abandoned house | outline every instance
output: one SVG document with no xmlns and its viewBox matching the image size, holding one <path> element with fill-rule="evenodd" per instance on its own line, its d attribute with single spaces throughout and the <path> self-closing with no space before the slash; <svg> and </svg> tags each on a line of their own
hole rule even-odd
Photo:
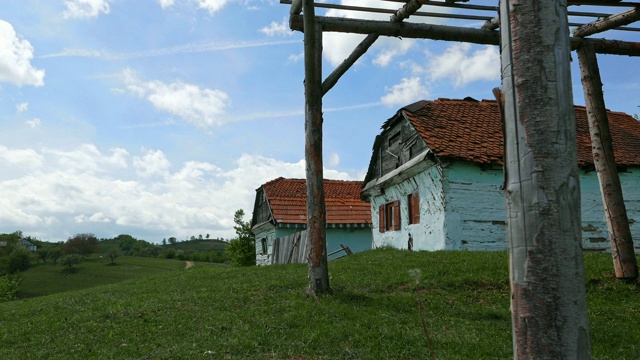
<svg viewBox="0 0 640 360">
<path fill-rule="evenodd" d="M 256 261 L 258 265 L 271 264 L 275 239 L 285 237 L 304 230 L 307 225 L 306 186 L 306 179 L 288 179 L 280 177 L 262 185 L 257 189 L 251 225 L 256 239 Z M 361 200 L 360 193 L 363 185 L 363 181 L 346 181 L 325 179 L 324 183 L 326 210 L 326 238 L 328 255 L 340 249 L 342 245 L 349 248 L 352 253 L 364 251 L 372 248 L 371 214 L 369 203 Z"/>
<path fill-rule="evenodd" d="M 390 246 L 403 249 L 426 250 L 454 249 L 459 250 L 506 250 L 506 222 L 505 197 L 503 191 L 503 138 L 500 113 L 497 101 L 466 99 L 462 100 L 442 99 L 416 102 L 401 109 L 383 124 L 381 133 L 376 137 L 362 193 L 362 199 L 370 202 L 372 217 L 373 247 Z M 583 249 L 602 250 L 609 249 L 609 239 L 598 179 L 594 169 L 586 111 L 583 106 L 576 106 L 578 160 L 581 171 L 580 176 Z M 607 111 L 616 160 L 632 235 L 636 240 L 640 235 L 640 162 L 640 121 L 624 113 Z"/>
</svg>

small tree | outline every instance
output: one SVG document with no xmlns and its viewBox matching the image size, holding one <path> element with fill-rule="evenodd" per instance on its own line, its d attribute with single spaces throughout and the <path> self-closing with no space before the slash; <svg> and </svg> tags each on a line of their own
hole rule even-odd
<svg viewBox="0 0 640 360">
<path fill-rule="evenodd" d="M 64 245 L 63 250 L 66 254 L 78 254 L 82 256 L 85 256 L 95 252 L 99 244 L 98 240 L 94 234 L 86 233 L 78 234 L 73 237 L 68 239 Z"/>
<path fill-rule="evenodd" d="M 110 265 L 115 265 L 115 260 L 120 256 L 120 252 L 118 250 L 114 249 L 111 249 L 106 255 L 108 259 L 109 257 L 110 263 Z"/>
<path fill-rule="evenodd" d="M 63 255 L 63 252 L 61 246 L 58 245 L 51 248 L 48 252 L 48 258 L 52 260 L 54 264 L 57 264 L 58 259 Z"/>
<path fill-rule="evenodd" d="M 44 264 L 46 261 L 49 257 L 49 250 L 51 250 L 47 247 L 42 247 L 38 249 L 37 250 L 35 254 L 36 254 L 38 260 L 42 260 Z"/>
<path fill-rule="evenodd" d="M 67 270 L 71 270 L 73 266 L 82 262 L 83 258 L 81 255 L 77 254 L 71 254 L 63 257 L 60 261 L 62 266 L 65 266 Z"/>
<path fill-rule="evenodd" d="M 251 226 L 250 222 L 244 222 L 243 218 L 244 216 L 244 211 L 241 208 L 234 213 L 234 224 L 235 222 L 234 230 L 236 231 L 237 237 L 231 240 L 225 250 L 233 265 L 238 266 L 251 266 L 255 265 L 256 252 L 255 245 L 255 236 L 251 231 Z"/>
</svg>

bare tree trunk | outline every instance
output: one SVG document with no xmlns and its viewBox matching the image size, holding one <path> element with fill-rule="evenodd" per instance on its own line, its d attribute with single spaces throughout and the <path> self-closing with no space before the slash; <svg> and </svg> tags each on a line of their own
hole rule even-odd
<svg viewBox="0 0 640 360">
<path fill-rule="evenodd" d="M 500 0 L 503 92 L 505 105 L 506 191 L 511 288 L 514 359 L 589 359 L 590 355 L 583 259 L 581 244 L 581 221 L 579 180 L 569 58 L 570 54 L 570 41 L 567 30 L 566 0 L 546 1 L 516 0 Z"/>
<path fill-rule="evenodd" d="M 305 25 L 304 40 L 305 66 L 305 129 L 306 141 L 305 148 L 306 170 L 307 204 L 307 229 L 310 243 L 309 264 L 308 272 L 309 280 L 308 293 L 313 294 L 326 292 L 330 291 L 328 271 L 326 243 L 326 212 L 323 173 L 322 144 L 322 85 L 321 81 L 322 43 L 322 30 L 315 22 L 315 16 L 313 0 L 303 0 L 303 12 Z"/>
<path fill-rule="evenodd" d="M 577 51 L 580 64 L 581 74 L 590 132 L 594 163 L 600 184 L 605 216 L 608 227 L 615 273 L 617 278 L 631 280 L 638 278 L 638 270 L 633 241 L 630 229 L 620 181 L 616 166 L 611 137 L 596 54 L 591 44 L 586 43 Z"/>
</svg>

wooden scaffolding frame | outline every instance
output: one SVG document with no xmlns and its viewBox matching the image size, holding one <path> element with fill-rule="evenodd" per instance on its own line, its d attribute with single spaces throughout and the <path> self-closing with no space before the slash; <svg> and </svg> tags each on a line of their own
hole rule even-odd
<svg viewBox="0 0 640 360">
<path fill-rule="evenodd" d="M 313 0 L 280 0 L 282 4 L 290 5 L 290 29 L 304 32 L 305 78 L 305 117 L 308 232 L 311 244 L 309 259 L 309 292 L 322 292 L 329 289 L 326 254 L 322 146 L 322 98 L 369 48 L 381 36 L 464 42 L 476 44 L 497 45 L 501 47 L 503 87 L 494 91 L 500 103 L 505 124 L 505 174 L 514 185 L 506 191 L 509 221 L 513 318 L 514 330 L 514 356 L 519 357 L 584 357 L 586 353 L 564 352 L 531 353 L 532 336 L 539 336 L 545 325 L 536 328 L 535 321 L 521 321 L 538 316 L 558 316 L 567 311 L 580 312 L 565 328 L 571 343 L 588 350 L 588 339 L 584 293 L 584 286 L 570 289 L 574 294 L 563 300 L 575 303 L 576 310 L 556 306 L 555 311 L 533 305 L 550 299 L 531 294 L 537 291 L 544 293 L 545 288 L 527 289 L 526 277 L 549 268 L 561 268 L 568 263 L 556 262 L 557 254 L 534 256 L 536 242 L 553 247 L 544 240 L 530 238 L 531 228 L 547 225 L 538 222 L 543 215 L 524 215 L 540 210 L 540 184 L 546 183 L 565 187 L 552 196 L 567 197 L 560 200 L 559 218 L 553 226 L 570 227 L 568 237 L 581 238 L 578 181 L 575 140 L 572 151 L 552 161 L 549 167 L 536 164 L 536 156 L 548 156 L 549 152 L 539 151 L 545 139 L 531 135 L 539 131 L 527 112 L 537 112 L 553 119 L 550 125 L 575 136 L 575 129 L 565 129 L 575 118 L 566 105 L 572 104 L 569 62 L 570 52 L 563 49 L 577 50 L 591 137 L 594 162 L 600 184 L 609 232 L 616 276 L 623 279 L 637 279 L 638 271 L 611 140 L 596 54 L 640 56 L 640 42 L 590 37 L 602 33 L 640 33 L 640 28 L 629 26 L 640 19 L 640 3 L 617 0 L 555 0 L 541 1 L 519 0 L 495 0 L 496 6 L 480 5 L 478 0 L 380 0 L 379 4 L 393 2 L 398 3 L 397 9 L 343 5 L 336 0 L 332 2 L 317 2 Z M 353 52 L 322 81 L 322 32 L 358 33 L 366 36 Z M 522 56 L 531 56 L 530 61 L 549 62 L 559 90 L 550 89 L 556 107 L 534 104 L 532 99 L 540 96 L 535 89 L 537 79 L 523 64 Z M 316 7 L 364 13 L 387 13 L 390 17 L 389 21 L 320 16 L 315 15 Z M 453 26 L 404 21 L 410 18 L 443 18 L 468 25 Z M 559 276 L 583 276 L 581 253 L 577 268 L 565 274 L 561 270 Z M 581 252 L 581 244 L 569 244 L 562 252 Z M 563 183 L 558 185 L 547 174 L 560 173 Z M 548 330 L 549 336 L 559 340 L 565 336 Z M 537 172 L 544 175 L 519 178 L 524 174 Z M 534 86 L 521 85 L 521 79 L 531 80 Z M 533 31 L 523 28 L 533 24 L 539 26 Z M 437 8 L 448 8 L 447 13 L 433 11 Z M 572 23 L 570 19 L 591 19 Z M 543 34 L 549 27 L 554 34 Z M 534 18 L 537 23 L 526 23 Z M 549 348 L 548 343 L 538 348 Z"/>
</svg>

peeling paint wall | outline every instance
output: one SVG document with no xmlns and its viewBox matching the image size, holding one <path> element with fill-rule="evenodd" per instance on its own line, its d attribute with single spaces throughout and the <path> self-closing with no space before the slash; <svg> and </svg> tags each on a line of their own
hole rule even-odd
<svg viewBox="0 0 640 360">
<path fill-rule="evenodd" d="M 406 250 L 410 233 L 413 238 L 415 250 L 461 250 L 494 251 L 507 249 L 506 236 L 507 225 L 504 193 L 500 188 L 503 182 L 503 172 L 501 167 L 483 170 L 477 164 L 468 162 L 456 162 L 443 167 L 435 166 L 398 184 L 384 189 L 382 194 L 372 197 L 371 202 L 373 229 L 373 248 L 387 246 Z M 580 172 L 583 241 L 583 249 L 610 251 L 609 237 L 598 180 L 595 172 Z M 634 168 L 620 174 L 626 207 L 636 251 L 640 252 L 640 169 Z M 379 232 L 379 206 L 396 200 L 400 200 L 401 218 L 401 230 Z M 408 206 L 407 195 L 411 193 L 419 189 L 420 201 L 420 224 L 408 224 Z"/>
<path fill-rule="evenodd" d="M 383 194 L 371 198 L 373 230 L 373 248 L 388 246 L 401 249 L 408 249 L 409 234 L 413 240 L 413 250 L 441 250 L 446 248 L 444 228 L 445 213 L 443 205 L 443 186 L 441 170 L 439 166 L 433 166 L 425 171 L 400 183 L 383 189 Z M 381 233 L 379 229 L 379 221 L 378 212 L 380 206 L 397 200 L 400 202 L 400 214 L 401 226 L 400 230 L 388 230 Z M 420 222 L 416 224 L 408 224 L 409 210 L 407 196 L 412 193 L 418 190 L 420 205 Z"/>
<path fill-rule="evenodd" d="M 445 209 L 447 249 L 458 250 L 501 250 L 506 249 L 505 237 L 506 221 L 505 198 L 503 192 L 500 188 L 503 182 L 503 171 L 500 166 L 496 169 L 482 170 L 477 164 L 465 162 L 457 162 L 443 169 L 444 179 Z"/>
<path fill-rule="evenodd" d="M 356 228 L 329 228 L 326 230 L 327 250 L 328 254 L 341 248 L 340 244 L 347 246 L 354 253 L 372 249 L 372 235 L 371 228 L 367 227 L 358 227 Z M 256 236 L 256 265 L 260 266 L 269 265 L 272 263 L 274 239 L 291 235 L 298 231 L 302 231 L 302 228 L 275 228 L 271 223 L 253 231 Z M 267 254 L 262 254 L 263 249 L 261 239 L 266 237 L 267 247 Z M 329 257 L 329 260 L 343 256 L 345 252 L 341 252 Z"/>
</svg>

